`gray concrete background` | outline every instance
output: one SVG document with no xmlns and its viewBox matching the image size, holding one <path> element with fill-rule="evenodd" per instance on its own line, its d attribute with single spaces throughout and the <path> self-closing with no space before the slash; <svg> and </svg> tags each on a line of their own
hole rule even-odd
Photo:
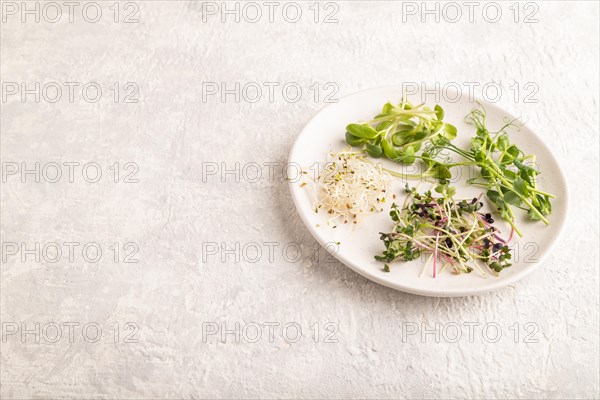
<svg viewBox="0 0 600 400">
<path fill-rule="evenodd" d="M 398 398 L 467 397 L 490 398 L 598 398 L 598 3 L 590 2 L 479 3 L 469 21 L 468 6 L 437 3 L 439 13 L 422 15 L 421 2 L 297 2 L 302 13 L 296 23 L 294 3 L 258 4 L 263 16 L 254 24 L 256 7 L 237 2 L 239 23 L 217 3 L 175 1 L 75 3 L 71 23 L 65 3 L 2 2 L 1 38 L 1 153 L 3 162 L 1 307 L 2 333 L 0 382 L 2 398 Z M 405 82 L 468 86 L 502 88 L 497 104 L 522 117 L 542 135 L 564 166 L 572 193 L 569 223 L 555 252 L 534 275 L 502 291 L 474 298 L 434 299 L 399 293 L 368 281 L 337 262 L 316 244 L 298 217 L 280 170 L 300 129 L 329 101 L 361 89 Z M 209 94 L 214 87 L 234 88 L 240 83 L 240 102 L 232 95 Z M 262 98 L 253 103 L 256 86 L 262 87 Z M 63 175 L 54 183 L 57 163 Z M 24 5 L 40 15 L 23 13 Z M 256 180 L 256 164 L 263 175 Z"/>
</svg>

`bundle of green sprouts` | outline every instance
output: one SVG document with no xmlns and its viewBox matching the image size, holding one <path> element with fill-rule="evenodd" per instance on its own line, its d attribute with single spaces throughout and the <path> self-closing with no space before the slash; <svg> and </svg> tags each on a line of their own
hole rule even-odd
<svg viewBox="0 0 600 400">
<path fill-rule="evenodd" d="M 546 216 L 550 214 L 552 209 L 550 199 L 556 196 L 539 189 L 537 185 L 537 176 L 539 172 L 530 164 L 535 162 L 535 155 L 525 153 L 516 145 L 509 140 L 506 128 L 518 126 L 517 120 L 509 121 L 496 132 L 489 131 L 486 125 L 486 115 L 483 109 L 475 108 L 466 117 L 467 122 L 475 127 L 476 131 L 469 149 L 460 148 L 450 142 L 458 135 L 455 127 L 442 121 L 445 112 L 438 104 L 432 109 L 422 104 L 415 106 L 405 100 L 395 106 L 390 103 L 384 105 L 381 113 L 372 120 L 362 124 L 351 124 L 346 127 L 346 142 L 352 146 L 363 148 L 366 153 L 375 158 L 384 156 L 396 162 L 410 165 L 420 160 L 425 167 L 424 173 L 416 174 L 406 174 L 389 170 L 385 170 L 392 176 L 408 179 L 429 179 L 446 180 L 451 178 L 451 168 L 461 166 L 477 167 L 481 175 L 466 182 L 485 188 L 487 197 L 495 206 L 501 217 L 509 223 L 518 235 L 523 235 L 516 225 L 513 207 L 527 212 L 529 218 L 548 224 Z M 440 160 L 439 154 L 447 149 L 463 158 L 458 162 Z"/>
<path fill-rule="evenodd" d="M 450 141 L 456 137 L 457 131 L 455 127 L 443 121 L 444 113 L 443 109 L 438 104 L 432 109 L 423 104 L 415 105 L 404 98 L 399 104 L 395 105 L 389 102 L 384 105 L 381 112 L 371 120 L 360 124 L 351 124 L 346 127 L 346 142 L 352 146 L 363 147 L 371 157 L 378 158 L 383 156 L 391 160 L 411 165 L 415 160 L 415 155 L 423 145 L 436 141 L 440 136 Z"/>
<path fill-rule="evenodd" d="M 444 184 L 440 184 L 435 189 L 442 197 L 433 197 L 430 190 L 422 194 L 406 185 L 408 196 L 402 209 L 394 203 L 391 208 L 390 215 L 395 224 L 392 233 L 381 233 L 381 239 L 385 246 L 385 250 L 381 256 L 374 256 L 378 260 L 386 262 L 384 270 L 390 272 L 389 264 L 395 260 L 408 261 L 418 258 L 422 255 L 430 255 L 424 266 L 423 271 L 433 262 L 433 277 L 438 276 L 438 262 L 445 263 L 439 272 L 450 266 L 455 274 L 472 272 L 475 266 L 485 277 L 484 269 L 479 264 L 483 264 L 496 276 L 502 269 L 510 266 L 511 253 L 507 244 L 513 237 L 504 240 L 500 235 L 500 231 L 492 225 L 494 221 L 490 213 L 484 213 L 480 211 L 483 205 L 479 198 L 457 200 L 453 198 L 455 189 Z"/>
<path fill-rule="evenodd" d="M 367 213 L 382 211 L 381 204 L 385 202 L 385 197 L 390 188 L 391 178 L 379 165 L 366 160 L 364 153 L 348 151 L 343 151 L 330 155 L 331 161 L 325 164 L 315 180 L 316 198 L 315 212 L 324 211 L 328 214 L 328 224 L 336 227 L 338 223 L 349 223 L 358 224 Z"/>
</svg>

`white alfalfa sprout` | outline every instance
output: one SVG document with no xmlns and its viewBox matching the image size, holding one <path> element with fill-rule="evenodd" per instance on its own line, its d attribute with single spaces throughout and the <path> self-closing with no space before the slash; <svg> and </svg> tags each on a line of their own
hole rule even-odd
<svg viewBox="0 0 600 400">
<path fill-rule="evenodd" d="M 382 211 L 381 204 L 385 202 L 385 195 L 389 192 L 391 184 L 391 176 L 383 170 L 380 164 L 367 161 L 363 153 L 347 151 L 342 151 L 330 155 L 330 160 L 321 170 L 315 181 L 316 212 L 326 212 L 329 216 L 327 223 L 335 227 L 340 223 L 347 223 L 358 224 L 367 213 Z"/>
</svg>

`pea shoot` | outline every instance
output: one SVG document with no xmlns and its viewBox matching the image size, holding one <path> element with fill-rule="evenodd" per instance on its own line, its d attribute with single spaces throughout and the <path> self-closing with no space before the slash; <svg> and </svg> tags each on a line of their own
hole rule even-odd
<svg viewBox="0 0 600 400">
<path fill-rule="evenodd" d="M 518 125 L 516 120 L 510 121 L 496 132 L 490 132 L 486 125 L 486 115 L 483 108 L 474 108 L 466 118 L 467 122 L 476 128 L 476 134 L 471 140 L 471 147 L 469 151 L 459 148 L 443 138 L 437 141 L 426 153 L 430 158 L 441 149 L 447 149 L 465 158 L 465 162 L 444 165 L 448 168 L 457 165 L 469 165 L 478 167 L 481 176 L 467 180 L 468 183 L 485 188 L 487 197 L 495 206 L 503 219 L 509 223 L 519 236 L 523 236 L 515 224 L 515 215 L 511 206 L 526 211 L 531 220 L 540 220 L 547 225 L 549 223 L 546 217 L 552 210 L 550 199 L 556 197 L 552 194 L 538 189 L 536 176 L 541 173 L 530 165 L 526 164 L 528 160 L 535 161 L 535 155 L 526 154 L 516 145 L 510 142 L 506 129 Z"/>
</svg>

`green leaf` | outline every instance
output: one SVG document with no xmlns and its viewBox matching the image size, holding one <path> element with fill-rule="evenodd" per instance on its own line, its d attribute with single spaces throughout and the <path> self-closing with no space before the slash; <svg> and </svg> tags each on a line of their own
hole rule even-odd
<svg viewBox="0 0 600 400">
<path fill-rule="evenodd" d="M 457 129 L 453 125 L 446 123 L 444 125 L 444 136 L 449 140 L 453 140 L 457 135 Z"/>
<path fill-rule="evenodd" d="M 374 128 L 367 124 L 351 124 L 346 127 L 346 130 L 353 136 L 365 139 L 373 139 L 378 136 L 378 132 Z"/>
<path fill-rule="evenodd" d="M 486 193 L 487 196 L 492 202 L 497 203 L 502 200 L 500 194 L 496 191 L 492 190 L 488 190 Z"/>
<path fill-rule="evenodd" d="M 418 132 L 414 135 L 414 140 L 421 140 L 425 138 L 429 133 L 427 130 L 424 129 Z"/>
<path fill-rule="evenodd" d="M 519 177 L 513 181 L 513 189 L 520 194 L 524 196 L 529 196 L 530 192 L 527 184 L 523 179 Z"/>
<path fill-rule="evenodd" d="M 519 156 L 521 152 L 517 146 L 513 145 L 512 145 L 507 148 L 507 153 L 514 157 L 515 158 Z"/>
<path fill-rule="evenodd" d="M 512 205 L 518 206 L 521 205 L 522 200 L 521 199 L 517 194 L 512 191 L 507 191 L 504 196 L 504 200 L 508 203 Z"/>
<path fill-rule="evenodd" d="M 345 137 L 347 143 L 351 146 L 359 146 L 363 144 L 365 144 L 364 143 L 363 139 L 360 138 L 353 135 L 348 132 L 346 132 Z"/>
<path fill-rule="evenodd" d="M 401 146 L 409 142 L 413 137 L 413 136 L 410 131 L 399 131 L 401 132 L 397 132 L 392 135 L 392 143 L 397 146 Z"/>
<path fill-rule="evenodd" d="M 376 129 L 377 131 L 381 131 L 387 128 L 391 125 L 392 121 L 383 121 L 376 125 Z"/>
<path fill-rule="evenodd" d="M 406 124 L 401 124 L 396 127 L 397 132 L 400 132 L 411 131 L 414 129 L 414 125 Z"/>
<path fill-rule="evenodd" d="M 512 170 L 506 169 L 502 169 L 502 171 L 505 176 L 506 177 L 511 180 L 515 179 L 517 175 Z"/>
<path fill-rule="evenodd" d="M 533 168 L 524 164 L 519 161 L 515 159 L 513 163 L 519 170 L 520 171 L 525 173 L 528 175 L 533 176 L 537 175 L 537 171 Z"/>
<path fill-rule="evenodd" d="M 495 261 L 490 264 L 489 263 L 490 268 L 497 272 L 502 272 L 500 271 L 504 268 L 497 262 Z"/>
<path fill-rule="evenodd" d="M 538 201 L 539 205 L 537 208 L 543 215 L 548 215 L 552 212 L 552 208 L 549 197 L 544 195 L 538 194 L 537 193 L 535 197 Z"/>
<path fill-rule="evenodd" d="M 384 138 L 381 142 L 381 146 L 386 157 L 392 160 L 393 160 L 399 157 L 396 151 L 390 143 Z"/>
<path fill-rule="evenodd" d="M 551 205 L 550 200 L 547 196 L 538 194 L 534 196 L 540 206 L 534 206 L 533 208 L 543 215 L 548 215 L 551 213 L 552 209 Z M 528 212 L 530 219 L 535 220 L 539 220 L 541 219 L 534 210 L 530 208 Z"/>
<path fill-rule="evenodd" d="M 400 146 L 407 143 L 412 140 L 415 140 L 415 135 L 414 128 L 409 125 L 402 125 L 397 127 L 397 131 L 392 135 L 392 141 L 395 145 Z"/>
<path fill-rule="evenodd" d="M 450 179 L 452 176 L 450 170 L 444 165 L 440 164 L 436 164 L 432 169 L 434 174 L 434 178 L 439 179 Z"/>
<path fill-rule="evenodd" d="M 392 113 L 393 109 L 393 105 L 389 102 L 388 102 L 383 106 L 382 110 L 382 114 L 388 114 Z"/>
<path fill-rule="evenodd" d="M 471 141 L 471 146 L 473 151 L 480 151 L 483 147 L 483 139 L 476 137 L 478 138 L 472 138 Z"/>
<path fill-rule="evenodd" d="M 400 155 L 398 159 L 401 163 L 407 164 L 409 165 L 415 162 L 415 152 L 413 147 L 408 145 Z"/>
<path fill-rule="evenodd" d="M 540 218 L 536 212 L 532 209 L 529 209 L 528 211 L 528 215 L 531 220 L 540 220 Z"/>
<path fill-rule="evenodd" d="M 430 153 L 426 151 L 424 151 L 421 155 L 421 160 L 427 165 L 428 169 L 432 167 L 435 163 L 435 161 Z"/>
<path fill-rule="evenodd" d="M 496 145 L 500 151 L 504 151 L 509 146 L 509 142 L 508 137 L 506 134 L 503 134 L 498 137 Z"/>
<path fill-rule="evenodd" d="M 382 156 L 383 154 L 383 150 L 381 146 L 368 143 L 367 143 L 366 147 L 366 151 L 371 157 L 378 158 Z"/>
<path fill-rule="evenodd" d="M 434 108 L 436 116 L 438 121 L 440 121 L 443 119 L 444 115 L 444 111 L 442 107 L 438 105 L 437 104 Z"/>
<path fill-rule="evenodd" d="M 491 177 L 491 175 L 488 168 L 482 166 L 480 170 L 482 177 L 486 178 L 486 179 Z"/>
<path fill-rule="evenodd" d="M 448 185 L 449 184 L 445 183 L 443 184 L 439 184 L 435 187 L 435 191 L 441 194 L 444 194 L 445 197 L 453 197 L 456 193 L 456 188 L 452 186 L 448 186 Z"/>
<path fill-rule="evenodd" d="M 520 155 L 520 150 L 514 145 L 510 145 L 506 150 L 506 154 L 502 157 L 501 162 L 505 162 L 510 161 L 514 159 Z"/>
</svg>

